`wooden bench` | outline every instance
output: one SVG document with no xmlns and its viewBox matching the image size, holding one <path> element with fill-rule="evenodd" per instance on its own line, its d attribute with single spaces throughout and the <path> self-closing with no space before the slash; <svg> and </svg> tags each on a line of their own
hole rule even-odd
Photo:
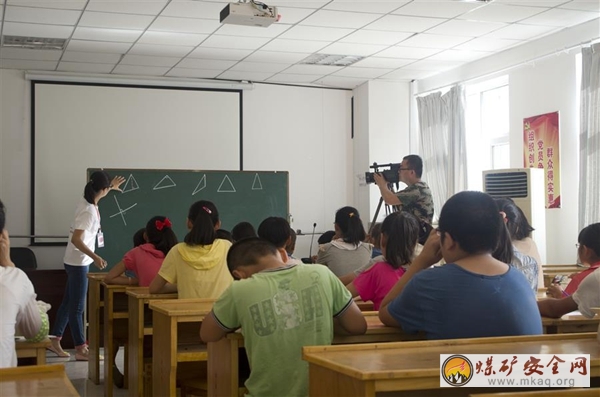
<svg viewBox="0 0 600 397">
<path fill-rule="evenodd" d="M 469 395 L 469 397 L 596 397 L 600 396 L 600 388 L 586 388 L 582 389 L 572 389 L 554 390 L 532 391 L 514 392 L 496 393 L 474 394 Z"/>
<path fill-rule="evenodd" d="M 378 392 L 394 392 L 394 396 L 409 396 L 413 397 L 428 396 L 468 396 L 468 394 L 479 392 L 478 388 L 440 388 L 440 354 L 529 354 L 533 352 L 543 352 L 549 354 L 590 354 L 590 376 L 596 378 L 600 376 L 600 352 L 595 333 L 571 334 L 463 339 L 356 345 L 303 347 L 303 359 L 309 362 L 309 396 L 350 396 L 372 397 Z M 499 391 L 492 389 L 480 389 L 486 392 Z"/>
<path fill-rule="evenodd" d="M 7 368 L 0 369 L 0 396 L 12 397 L 13 396 L 42 397 L 59 396 L 63 397 L 74 396 L 80 396 L 66 375 L 64 365 L 54 364 L 56 365 L 42 365 Z"/>
<path fill-rule="evenodd" d="M 557 319 L 553 318 L 542 317 L 542 324 L 545 334 L 557 334 L 580 333 L 594 332 L 598 329 L 600 322 L 600 316 L 597 315 L 592 318 L 588 318 L 575 311 L 574 313 L 569 313 Z"/>
<path fill-rule="evenodd" d="M 40 342 L 30 342 L 23 340 L 15 340 L 15 346 L 17 358 L 35 358 L 36 362 L 35 365 L 46 365 L 46 348 L 50 347 L 51 344 L 50 339 L 46 338 L 46 339 Z"/>
<path fill-rule="evenodd" d="M 88 367 L 88 378 L 95 384 L 100 384 L 100 347 L 102 343 L 102 326 L 103 322 L 102 313 L 104 305 L 101 288 L 101 284 L 107 273 L 88 273 L 87 277 L 88 279 L 87 313 L 88 341 L 89 356 Z"/>
<path fill-rule="evenodd" d="M 127 306 L 127 299 L 126 290 L 128 287 L 124 285 L 110 285 L 103 282 L 101 284 L 103 293 L 104 305 L 104 320 L 103 329 L 104 351 L 104 385 L 105 397 L 112 397 L 114 388 L 113 383 L 113 356 L 117 347 L 115 344 L 115 337 L 124 342 L 127 338 L 127 330 L 129 314 Z M 128 368 L 125 364 L 124 372 L 125 384 L 126 389 L 128 385 Z M 125 358 L 124 362 L 128 363 L 128 351 L 127 344 L 125 344 Z"/>
</svg>

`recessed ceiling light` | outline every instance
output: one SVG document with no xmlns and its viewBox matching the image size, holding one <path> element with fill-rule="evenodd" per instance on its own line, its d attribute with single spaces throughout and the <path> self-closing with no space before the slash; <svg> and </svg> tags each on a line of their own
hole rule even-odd
<svg viewBox="0 0 600 397">
<path fill-rule="evenodd" d="M 363 59 L 363 56 L 351 55 L 345 55 L 323 54 L 313 54 L 302 60 L 299 64 L 315 65 L 338 66 L 347 66 L 355 63 Z"/>
<path fill-rule="evenodd" d="M 66 39 L 50 38 L 41 38 L 21 36 L 14 36 L 5 35 L 3 38 L 2 45 L 3 47 L 14 48 L 36 49 L 51 50 L 64 50 Z"/>
</svg>

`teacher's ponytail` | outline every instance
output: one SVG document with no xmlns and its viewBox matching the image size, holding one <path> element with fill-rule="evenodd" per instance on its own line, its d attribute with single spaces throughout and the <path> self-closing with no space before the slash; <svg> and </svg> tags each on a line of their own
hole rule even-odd
<svg viewBox="0 0 600 397">
<path fill-rule="evenodd" d="M 111 180 L 109 174 L 105 171 L 95 171 L 90 177 L 90 179 L 86 185 L 84 189 L 84 198 L 87 202 L 91 204 L 95 204 L 95 199 L 97 194 L 102 190 L 110 187 Z"/>
</svg>

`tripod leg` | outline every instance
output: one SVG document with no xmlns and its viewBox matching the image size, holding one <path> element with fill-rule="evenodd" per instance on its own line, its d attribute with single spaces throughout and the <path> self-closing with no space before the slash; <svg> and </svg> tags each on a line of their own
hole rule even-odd
<svg viewBox="0 0 600 397">
<path fill-rule="evenodd" d="M 378 205 L 374 216 L 370 226 L 369 229 L 368 233 L 370 236 L 371 232 L 371 231 L 375 224 L 382 205 L 384 200 L 383 201 L 383 197 L 380 197 Z"/>
</svg>

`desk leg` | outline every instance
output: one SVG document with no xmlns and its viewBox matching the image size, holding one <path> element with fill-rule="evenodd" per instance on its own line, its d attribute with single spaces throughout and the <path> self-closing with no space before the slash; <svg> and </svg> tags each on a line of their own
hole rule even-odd
<svg viewBox="0 0 600 397">
<path fill-rule="evenodd" d="M 89 311 L 88 316 L 88 333 L 89 351 L 88 374 L 88 378 L 95 384 L 100 384 L 100 362 L 99 358 L 100 338 L 100 282 L 91 278 L 89 281 L 88 298 Z"/>
<path fill-rule="evenodd" d="M 154 310 L 153 315 L 153 350 L 152 373 L 152 391 L 154 396 L 169 397 L 176 397 L 176 392 L 177 352 L 177 346 L 178 342 L 177 335 L 177 323 L 170 317 Z"/>
<path fill-rule="evenodd" d="M 130 312 L 128 334 L 128 357 L 127 361 L 128 373 L 128 397 L 144 397 L 144 392 L 143 388 L 144 382 L 144 359 L 143 355 L 144 327 L 144 301 L 129 295 L 128 300 L 128 307 Z"/>
<path fill-rule="evenodd" d="M 46 348 L 42 347 L 44 348 L 37 348 L 36 351 L 36 365 L 46 365 Z"/>
<path fill-rule="evenodd" d="M 113 323 L 114 325 L 113 314 L 114 294 L 108 289 L 106 289 L 104 298 L 104 309 L 105 307 L 104 316 L 104 393 L 105 397 L 113 397 L 113 355 L 114 343 L 113 338 L 114 334 Z"/>
<path fill-rule="evenodd" d="M 349 397 L 375 397 L 375 385 L 373 381 L 361 381 L 323 367 L 315 364 L 309 363 L 309 397 L 316 397 L 342 396 Z"/>
<path fill-rule="evenodd" d="M 214 397 L 221 396 L 238 397 L 239 379 L 238 367 L 239 365 L 239 358 L 238 341 L 233 339 L 224 338 L 217 342 L 208 343 L 208 397 Z"/>
</svg>

